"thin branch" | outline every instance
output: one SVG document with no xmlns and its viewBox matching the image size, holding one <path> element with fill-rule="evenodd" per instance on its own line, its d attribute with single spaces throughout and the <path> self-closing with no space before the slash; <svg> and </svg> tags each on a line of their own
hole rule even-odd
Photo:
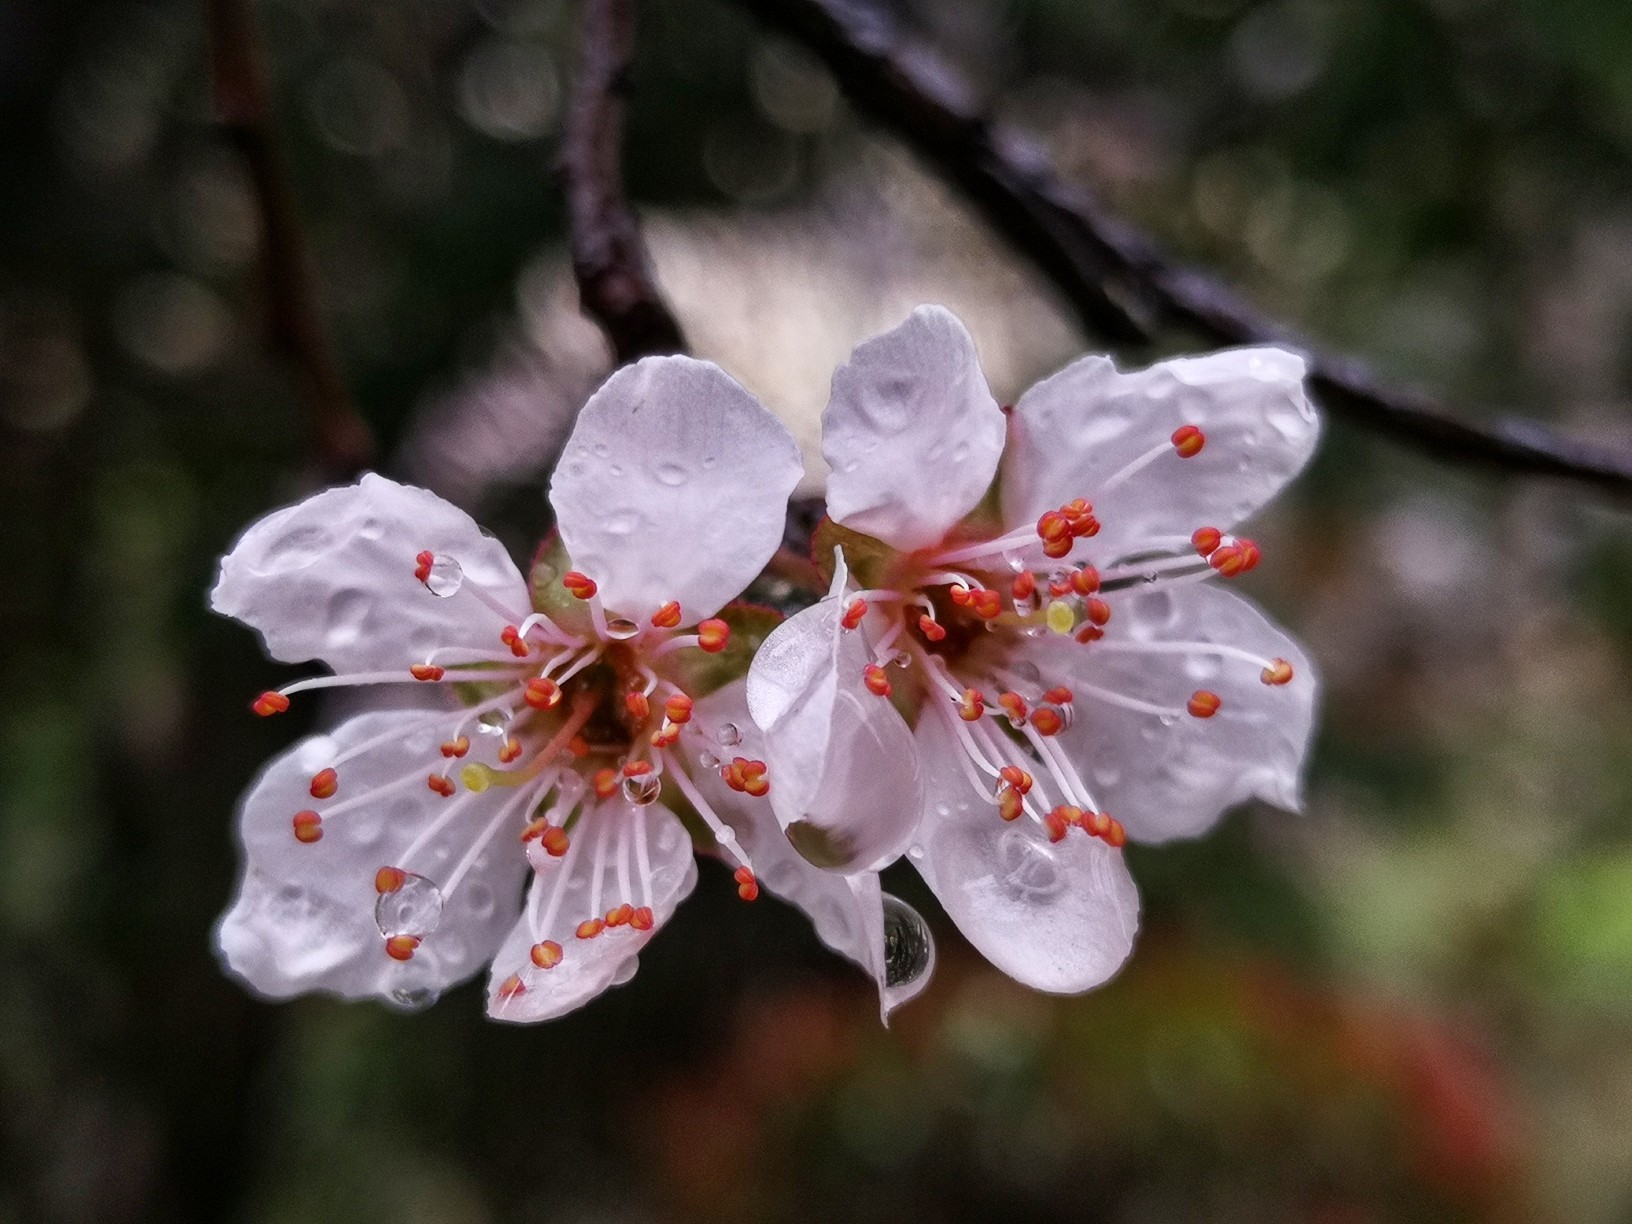
<svg viewBox="0 0 1632 1224">
<path fill-rule="evenodd" d="M 624 193 L 620 161 L 623 102 L 635 41 L 635 0 L 583 0 L 583 28 L 579 67 L 566 120 L 560 165 L 569 206 L 571 255 L 583 308 L 601 324 L 621 365 L 647 355 L 684 352 L 685 338 L 655 285 L 635 220 Z"/>
<path fill-rule="evenodd" d="M 330 476 L 349 476 L 368 463 L 374 449 L 372 434 L 353 406 L 318 309 L 309 255 L 288 179 L 275 140 L 268 81 L 256 24 L 247 0 L 206 0 L 211 68 L 211 107 L 218 127 L 242 157 L 250 176 L 260 221 L 267 343 L 275 355 L 295 369 L 309 413 L 311 442 L 318 465 Z"/>
<path fill-rule="evenodd" d="M 1537 422 L 1517 419 L 1481 425 L 1460 417 L 1431 395 L 1383 382 L 1356 359 L 1326 352 L 1307 338 L 1266 317 L 1216 278 L 1172 261 L 1148 237 L 1109 213 L 1091 190 L 1061 178 L 1037 142 L 986 119 L 954 72 L 931 50 L 906 36 L 890 16 L 868 0 L 737 0 L 739 4 L 825 61 L 857 109 L 892 131 L 970 198 L 996 230 L 1043 273 L 1072 304 L 1088 329 L 1111 340 L 1137 341 L 1164 325 L 1188 328 L 1210 342 L 1227 345 L 1273 343 L 1299 350 L 1309 360 L 1311 390 L 1332 414 L 1407 443 L 1440 460 L 1484 464 L 1519 473 L 1563 478 L 1632 496 L 1632 452 L 1570 440 Z"/>
</svg>

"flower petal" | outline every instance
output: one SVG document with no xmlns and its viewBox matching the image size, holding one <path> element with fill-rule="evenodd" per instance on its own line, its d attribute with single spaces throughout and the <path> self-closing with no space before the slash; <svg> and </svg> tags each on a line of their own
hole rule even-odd
<svg viewBox="0 0 1632 1224">
<path fill-rule="evenodd" d="M 835 521 L 907 551 L 936 544 L 977 505 L 992 482 L 1004 444 L 1004 415 L 988 389 L 970 333 L 956 317 L 940 306 L 919 306 L 898 328 L 860 344 L 834 375 L 830 401 L 823 415 L 823 453 L 831 469 L 827 489 L 828 511 Z"/>
<path fill-rule="evenodd" d="M 788 498 L 803 473 L 798 447 L 786 427 L 718 366 L 686 357 L 649 357 L 618 371 L 586 402 L 558 465 L 549 495 L 573 566 L 595 579 L 607 609 L 640 621 L 665 602 L 678 601 L 688 624 L 713 615 L 755 578 L 782 542 Z"/>
<path fill-rule="evenodd" d="M 252 524 L 224 558 L 211 597 L 211 608 L 259 630 L 272 657 L 291 662 L 320 659 L 338 672 L 404 667 L 438 647 L 459 646 L 496 650 L 503 621 L 475 595 L 477 585 L 522 617 L 530 610 L 525 582 L 501 543 L 485 534 L 466 513 L 430 492 L 369 473 L 355 485 L 325 490 Z M 441 599 L 415 576 L 417 554 L 426 550 L 457 560 L 463 576 L 459 590 Z"/>
<path fill-rule="evenodd" d="M 658 804 L 637 808 L 621 798 L 595 807 L 579 819 L 566 855 L 533 878 L 522 913 L 494 958 L 487 989 L 487 1013 L 495 1019 L 521 1023 L 552 1019 L 582 1006 L 610 987 L 628 981 L 636 971 L 638 954 L 691 891 L 697 876 L 691 839 L 672 812 Z M 645 930 L 630 924 L 607 926 L 589 939 L 577 936 L 580 922 L 601 917 L 621 903 L 651 907 L 654 923 Z M 547 940 L 559 949 L 560 961 L 547 969 L 534 960 L 533 949 Z M 642 880 L 638 847 L 643 837 L 650 871 L 649 885 Z M 633 896 L 623 896 L 621 880 L 630 879 Z M 601 859 L 600 883 L 594 884 L 596 858 Z"/>
<path fill-rule="evenodd" d="M 308 737 L 272 761 L 247 794 L 240 815 L 240 835 L 247 860 L 239 895 L 218 929 L 218 944 L 227 968 L 262 994 L 280 998 L 308 991 L 326 991 L 349 998 L 372 996 L 409 1005 L 472 975 L 487 962 L 513 921 L 526 864 L 512 832 L 499 828 L 443 903 L 439 921 L 406 963 L 389 958 L 375 916 L 377 870 L 393 866 L 444 882 L 518 793 L 499 789 L 445 799 L 427 789 L 424 777 L 444 762 L 436 749 L 456 715 L 444 721 L 423 711 L 372 711 L 342 722 L 331 734 Z M 339 765 L 339 791 L 331 801 L 315 801 L 310 794 L 312 776 L 346 750 L 376 738 L 382 743 Z M 335 809 L 322 822 L 320 840 L 306 844 L 296 839 L 292 823 L 297 811 Z M 354 809 L 339 806 L 402 779 L 408 780 Z M 442 826 L 408 857 L 406 851 L 440 819 Z M 482 756 L 489 746 L 473 741 L 471 759 Z M 524 824 L 517 809 L 514 828 Z"/>
<path fill-rule="evenodd" d="M 693 757 L 686 760 L 687 772 L 716 814 L 730 826 L 762 886 L 800 909 L 810 918 L 821 941 L 865 970 L 878 983 L 882 1019 L 917 993 L 927 981 L 927 974 L 906 988 L 887 985 L 884 952 L 884 909 L 878 874 L 872 871 L 850 875 L 815 867 L 793 848 L 765 798 L 756 799 L 731 790 L 716 770 L 701 768 Z M 693 722 L 705 736 L 728 724 L 743 738 L 731 751 L 755 759 L 765 759 L 764 738 L 748 716 L 743 682 L 718 691 L 697 704 Z"/>
<path fill-rule="evenodd" d="M 1134 590 L 1110 597 L 1114 611 L 1104 640 L 1084 647 L 1062 638 L 1036 642 L 1034 660 L 1048 683 L 1062 682 L 1074 688 L 1074 717 L 1059 738 L 1096 800 L 1121 821 L 1132 838 L 1153 842 L 1197 835 L 1210 827 L 1224 810 L 1256 797 L 1291 811 L 1301 808 L 1301 776 L 1312 733 L 1317 685 L 1313 667 L 1299 645 L 1245 599 L 1211 584 Z M 1124 653 L 1148 644 L 1159 648 L 1181 642 L 1214 643 L 1293 664 L 1293 680 L 1279 687 L 1262 683 L 1260 663 L 1203 653 Z M 1094 696 L 1089 685 L 1181 712 L 1199 689 L 1218 694 L 1219 712 L 1203 720 L 1184 713 L 1166 717 L 1119 707 Z"/>
<path fill-rule="evenodd" d="M 764 734 L 773 811 L 799 851 L 820 867 L 851 873 L 879 869 L 900 855 L 911 837 L 921 807 L 922 785 L 910 730 L 890 702 L 865 690 L 863 672 L 871 657 L 861 630 L 845 631 L 841 625 L 843 599 L 831 596 L 787 619 L 765 639 L 749 670 L 746 701 L 753 720 Z"/>
<path fill-rule="evenodd" d="M 1303 467 L 1315 447 L 1320 425 L 1303 389 L 1304 362 L 1299 356 L 1276 348 L 1247 348 L 1167 361 L 1124 375 L 1102 356 L 1081 359 L 1025 392 L 1013 411 L 1001 485 L 1004 523 L 1017 528 L 1076 498 L 1089 499 L 1102 526 L 1099 536 L 1079 542 L 1077 553 L 1107 562 L 1154 545 L 1187 549 L 1191 532 L 1205 524 L 1228 530 L 1270 499 Z M 1183 459 L 1171 449 L 1171 434 L 1185 424 L 1202 429 L 1206 442 L 1199 454 Z M 1169 448 L 1122 483 L 1108 484 L 1118 472 L 1150 451 Z"/>
<path fill-rule="evenodd" d="M 922 851 L 913 861 L 957 926 L 977 949 L 1013 979 L 1039 990 L 1070 995 L 1088 990 L 1111 978 L 1129 955 L 1138 923 L 1139 897 L 1119 851 L 1074 829 L 1060 843 L 1050 843 L 1041 827 L 1026 815 L 1006 824 L 987 794 L 974 792 L 955 756 L 961 751 L 943 713 L 936 710 L 921 718 L 916 734 L 927 775 L 925 817 L 918 836 Z"/>
</svg>

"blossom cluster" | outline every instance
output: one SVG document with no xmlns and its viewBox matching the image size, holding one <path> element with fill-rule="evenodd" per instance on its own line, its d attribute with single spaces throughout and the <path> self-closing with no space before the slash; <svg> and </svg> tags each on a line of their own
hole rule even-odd
<svg viewBox="0 0 1632 1224">
<path fill-rule="evenodd" d="M 319 991 L 416 1007 L 486 968 L 488 1014 L 506 1021 L 559 1017 L 634 974 L 639 953 L 697 883 L 696 855 L 723 859 L 744 901 L 766 890 L 805 910 L 822 940 L 875 978 L 884 1016 L 928 982 L 935 950 L 923 918 L 880 887 L 880 872 L 904 857 L 968 940 L 1005 973 L 1039 990 L 1075 994 L 1107 981 L 1131 953 L 1140 907 L 1123 846 L 1201 834 L 1228 808 L 1254 797 L 1295 810 L 1314 713 L 1315 679 L 1299 646 L 1227 585 L 1259 564 L 1260 548 L 1236 528 L 1305 465 L 1319 433 L 1296 355 L 1270 348 L 1232 350 L 1121 373 L 1104 357 L 1081 358 L 1003 407 L 992 397 L 967 330 L 945 309 L 922 306 L 895 330 L 862 344 L 836 373 L 822 427 L 829 511 L 812 548 L 828 592 L 790 617 L 739 600 L 779 550 L 801 459 L 788 429 L 716 365 L 684 357 L 649 358 L 616 372 L 584 406 L 550 484 L 555 528 L 523 573 L 498 541 L 437 495 L 369 474 L 256 522 L 223 559 L 211 606 L 259 630 L 269 655 L 332 670 L 259 695 L 252 708 L 270 717 L 311 689 L 362 687 L 363 709 L 273 759 L 242 801 L 243 880 L 217 935 L 227 969 L 269 997 Z"/>
</svg>

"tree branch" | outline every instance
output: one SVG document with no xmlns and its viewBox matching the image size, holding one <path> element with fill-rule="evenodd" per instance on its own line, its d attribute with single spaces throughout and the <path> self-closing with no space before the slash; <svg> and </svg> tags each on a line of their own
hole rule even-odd
<svg viewBox="0 0 1632 1224">
<path fill-rule="evenodd" d="M 1332 415 L 1403 441 L 1440 460 L 1483 464 L 1514 472 L 1559 477 L 1632 497 L 1632 452 L 1566 439 L 1538 422 L 1514 419 L 1484 426 L 1461 417 L 1429 394 L 1387 384 L 1354 358 L 1325 352 L 1308 339 L 1266 317 L 1218 279 L 1170 260 L 1148 237 L 1109 213 L 1091 190 L 1061 178 L 1038 143 L 986 119 L 954 72 L 932 50 L 908 38 L 889 15 L 867 0 L 736 0 L 764 22 L 822 58 L 857 108 L 890 130 L 969 197 L 991 225 L 1067 297 L 1089 330 L 1114 341 L 1140 341 L 1162 326 L 1186 327 L 1213 344 L 1273 343 L 1299 350 L 1309 360 L 1311 389 Z"/>
<path fill-rule="evenodd" d="M 683 352 L 686 346 L 682 332 L 656 287 L 634 217 L 625 198 L 620 162 L 623 103 L 634 48 L 635 28 L 634 0 L 583 0 L 583 27 L 579 66 L 566 119 L 560 165 L 568 199 L 571 255 L 583 309 L 601 324 L 621 365 L 647 355 Z"/>
<path fill-rule="evenodd" d="M 242 157 L 250 176 L 261 227 L 261 258 L 266 306 L 266 336 L 273 354 L 295 369 L 309 413 L 311 444 L 318 464 L 329 476 L 348 477 L 367 464 L 375 449 L 371 433 L 353 406 L 318 309 L 309 256 L 291 190 L 275 140 L 268 83 L 257 28 L 247 0 L 206 0 L 211 76 L 212 111 L 218 127 Z"/>
</svg>

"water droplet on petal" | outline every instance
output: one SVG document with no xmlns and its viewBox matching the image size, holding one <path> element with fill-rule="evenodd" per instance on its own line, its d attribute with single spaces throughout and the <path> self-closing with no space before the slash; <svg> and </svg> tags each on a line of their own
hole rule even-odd
<svg viewBox="0 0 1632 1224">
<path fill-rule="evenodd" d="M 445 555 L 436 555 L 425 580 L 425 585 L 432 594 L 442 598 L 447 598 L 457 593 L 463 585 L 464 575 L 462 568 L 455 558 Z"/>
<path fill-rule="evenodd" d="M 1041 672 L 1035 664 L 1025 659 L 1018 659 L 1011 664 L 1009 670 L 1022 681 L 1035 685 L 1041 683 Z"/>
<path fill-rule="evenodd" d="M 883 894 L 884 924 L 884 974 L 886 987 L 897 989 L 906 988 L 921 982 L 932 969 L 934 960 L 934 942 L 928 927 L 923 918 L 910 906 L 892 895 Z"/>
<path fill-rule="evenodd" d="M 1066 885 L 1065 873 L 1061 870 L 1055 852 L 1022 829 L 1015 828 L 1006 831 L 997 844 L 996 865 L 999 881 L 1016 899 L 1038 902 L 1058 895 Z"/>
<path fill-rule="evenodd" d="M 606 636 L 615 641 L 625 641 L 637 636 L 641 631 L 640 626 L 637 622 L 624 618 L 612 618 L 607 621 Z"/>
<path fill-rule="evenodd" d="M 479 716 L 477 722 L 477 729 L 479 733 L 497 736 L 504 736 L 508 734 L 508 726 L 512 716 L 510 711 L 501 709 L 486 712 Z"/>
<path fill-rule="evenodd" d="M 658 464 L 654 470 L 654 474 L 659 482 L 670 487 L 677 487 L 686 483 L 689 477 L 688 469 L 681 464 L 671 461 L 666 461 Z"/>
<path fill-rule="evenodd" d="M 719 767 L 721 763 L 720 758 L 710 751 L 706 750 L 702 750 L 698 754 L 697 758 L 700 765 L 706 769 L 713 769 Z"/>
<path fill-rule="evenodd" d="M 442 891 L 432 880 L 411 872 L 406 874 L 400 887 L 377 898 L 375 909 L 376 926 L 385 938 L 407 935 L 422 939 L 435 931 L 441 920 L 444 902 Z"/>
<path fill-rule="evenodd" d="M 735 724 L 727 722 L 720 725 L 715 734 L 716 741 L 724 747 L 735 747 L 742 742 L 741 732 Z"/>
<path fill-rule="evenodd" d="M 638 806 L 647 806 L 657 801 L 662 788 L 661 778 L 654 774 L 646 774 L 635 777 L 627 777 L 623 780 L 622 787 L 625 798 L 630 802 Z"/>
</svg>

